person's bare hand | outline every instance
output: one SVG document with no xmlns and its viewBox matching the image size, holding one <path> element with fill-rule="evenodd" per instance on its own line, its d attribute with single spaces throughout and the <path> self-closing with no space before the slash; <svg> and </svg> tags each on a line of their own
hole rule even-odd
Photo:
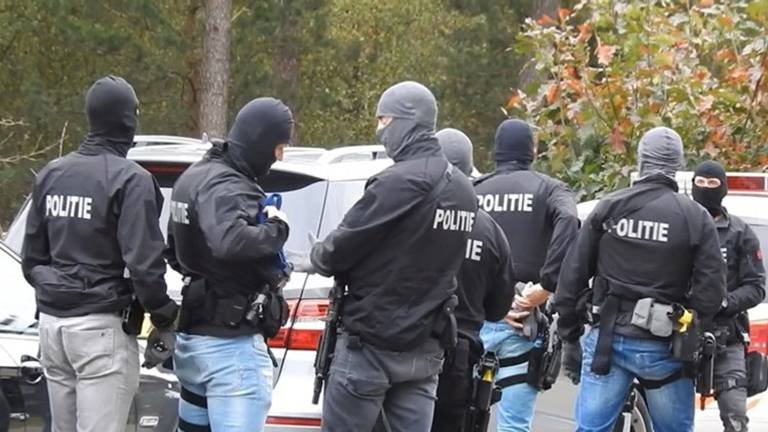
<svg viewBox="0 0 768 432">
<path fill-rule="evenodd" d="M 514 328 L 518 329 L 522 329 L 523 325 L 522 321 L 530 315 L 530 311 L 522 310 L 510 310 L 504 320 Z"/>
</svg>

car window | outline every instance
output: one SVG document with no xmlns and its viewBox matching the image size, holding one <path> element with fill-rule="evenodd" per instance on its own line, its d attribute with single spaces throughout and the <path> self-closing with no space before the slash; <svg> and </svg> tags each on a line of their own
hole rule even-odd
<svg viewBox="0 0 768 432">
<path fill-rule="evenodd" d="M 0 290 L 0 296 L 3 300 L 0 304 L 0 333 L 37 333 L 37 326 L 35 318 L 36 306 L 33 289 L 27 282 L 23 276 L 19 261 L 4 249 L 0 248 L 0 274 L 3 278 L 2 288 Z"/>
<path fill-rule="evenodd" d="M 321 239 L 338 226 L 347 212 L 357 200 L 359 200 L 363 193 L 366 180 L 356 180 L 352 181 L 345 181 L 331 182 L 329 189 L 323 217 L 321 229 L 318 237 Z"/>
</svg>

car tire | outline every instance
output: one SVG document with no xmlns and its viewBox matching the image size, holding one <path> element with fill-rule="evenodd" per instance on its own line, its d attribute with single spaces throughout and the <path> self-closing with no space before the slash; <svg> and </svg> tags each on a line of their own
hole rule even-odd
<svg viewBox="0 0 768 432">
<path fill-rule="evenodd" d="M 10 425 L 10 406 L 3 392 L 0 390 L 0 432 L 8 432 Z"/>
</svg>

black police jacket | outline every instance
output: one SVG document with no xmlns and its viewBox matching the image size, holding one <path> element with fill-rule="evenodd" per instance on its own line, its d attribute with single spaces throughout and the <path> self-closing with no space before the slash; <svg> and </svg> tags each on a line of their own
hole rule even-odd
<svg viewBox="0 0 768 432">
<path fill-rule="evenodd" d="M 260 202 L 266 197 L 256 180 L 240 171 L 228 152 L 219 147 L 213 147 L 203 160 L 189 167 L 175 183 L 171 197 L 167 257 L 172 266 L 195 280 L 202 279 L 214 300 L 208 298 L 205 307 L 197 307 L 193 302 L 198 301 L 184 293 L 180 321 L 191 325 L 183 325 L 180 331 L 193 334 L 229 337 L 258 333 L 258 329 L 244 321 L 235 327 L 226 326 L 215 318 L 217 303 L 223 299 L 248 298 L 261 291 L 271 282 L 270 276 L 275 265 L 274 256 L 281 250 L 289 234 L 288 224 L 281 220 L 272 217 L 264 223 L 259 223 Z"/>
<path fill-rule="evenodd" d="M 22 267 L 26 278 L 35 288 L 39 312 L 61 317 L 83 316 L 88 314 L 118 312 L 130 305 L 134 292 L 157 326 L 168 326 L 175 318 L 177 306 L 167 295 L 164 277 L 166 266 L 162 256 L 164 243 L 158 223 L 163 200 L 159 187 L 150 173 L 125 157 L 128 148 L 119 148 L 106 143 L 84 143 L 80 149 L 48 164 L 37 176 L 28 217 L 22 253 Z"/>
<path fill-rule="evenodd" d="M 580 230 L 575 243 L 567 255 L 561 271 L 555 305 L 560 317 L 557 325 L 564 340 L 576 341 L 582 331 L 583 299 L 592 277 L 596 276 L 607 283 L 608 288 L 630 303 L 640 298 L 651 297 L 666 304 L 679 303 L 695 310 L 703 321 L 710 321 L 718 310 L 725 294 L 725 270 L 715 227 L 711 217 L 700 205 L 683 195 L 678 194 L 676 181 L 663 176 L 653 176 L 637 182 L 631 187 L 611 194 L 601 200 Z M 650 333 L 631 324 L 631 311 L 624 307 L 616 318 L 614 332 L 625 336 L 651 338 Z M 628 214 L 624 213 L 649 193 L 659 194 L 652 201 L 644 203 L 643 207 Z M 596 295 L 590 300 L 600 306 L 605 298 L 606 292 Z"/>
<path fill-rule="evenodd" d="M 364 194 L 347 213 L 338 228 L 312 247 L 311 261 L 320 274 L 342 276 L 348 284 L 348 294 L 343 306 L 343 325 L 348 332 L 359 335 L 364 342 L 385 350 L 402 351 L 413 349 L 430 336 L 442 305 L 456 290 L 455 276 L 462 262 L 468 237 L 474 224 L 477 205 L 471 183 L 465 176 L 449 165 L 434 137 L 407 144 L 397 156 L 395 164 L 368 180 Z M 451 179 L 434 198 L 429 196 L 451 167 Z"/>
<path fill-rule="evenodd" d="M 723 215 L 715 221 L 719 237 L 722 255 L 727 267 L 727 291 L 725 306 L 716 316 L 716 324 L 727 328 L 729 333 L 728 342 L 741 341 L 741 333 L 747 332 L 749 328 L 749 319 L 746 311 L 762 302 L 765 297 L 765 269 L 759 240 L 752 229 L 743 220 L 724 211 Z"/>
<path fill-rule="evenodd" d="M 456 316 L 460 330 L 466 335 L 479 341 L 479 332 L 484 320 L 497 321 L 505 317 L 510 308 L 515 292 L 515 275 L 508 241 L 503 231 L 493 219 L 484 211 L 478 210 L 476 219 L 465 249 L 464 260 L 457 275 L 459 304 L 456 308 Z"/>
<path fill-rule="evenodd" d="M 480 208 L 489 213 L 502 228 L 509 241 L 517 279 L 524 282 L 540 283 L 542 287 L 551 292 L 556 290 L 561 263 L 577 232 L 579 224 L 574 196 L 564 183 L 512 162 L 500 166 L 492 173 L 478 179 L 475 183 Z"/>
</svg>

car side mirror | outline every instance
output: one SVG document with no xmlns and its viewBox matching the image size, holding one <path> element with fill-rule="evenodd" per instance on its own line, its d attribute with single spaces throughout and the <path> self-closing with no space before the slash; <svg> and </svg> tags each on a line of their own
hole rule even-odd
<svg viewBox="0 0 768 432">
<path fill-rule="evenodd" d="M 27 384 L 35 385 L 41 382 L 44 377 L 44 371 L 38 358 L 28 355 L 22 355 L 21 359 L 20 376 Z"/>
</svg>

